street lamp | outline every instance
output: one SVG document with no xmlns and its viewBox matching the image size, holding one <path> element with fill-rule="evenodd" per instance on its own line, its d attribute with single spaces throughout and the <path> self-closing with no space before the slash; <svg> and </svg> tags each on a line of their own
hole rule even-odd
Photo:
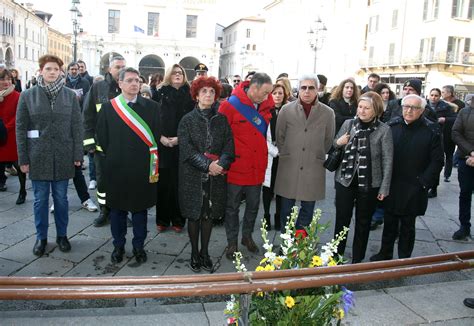
<svg viewBox="0 0 474 326">
<path fill-rule="evenodd" d="M 313 70 L 315 74 L 316 73 L 317 53 L 318 50 L 322 48 L 323 44 L 325 38 L 327 33 L 327 29 L 326 26 L 319 16 L 318 18 L 313 24 L 310 28 L 309 33 L 308 31 L 309 37 L 309 44 L 311 48 L 314 52 L 314 66 Z"/>
<path fill-rule="evenodd" d="M 73 48 L 73 61 L 76 62 L 77 60 L 77 36 L 80 31 L 80 24 L 79 20 L 82 16 L 82 14 L 76 6 L 80 4 L 80 0 L 72 0 L 72 6 L 70 10 L 71 14 L 71 18 L 73 26 L 73 33 L 74 37 Z"/>
</svg>

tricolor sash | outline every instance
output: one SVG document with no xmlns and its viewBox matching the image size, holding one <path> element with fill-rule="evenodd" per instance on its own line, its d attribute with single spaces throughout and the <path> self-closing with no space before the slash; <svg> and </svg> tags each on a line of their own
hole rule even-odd
<svg viewBox="0 0 474 326">
<path fill-rule="evenodd" d="M 237 96 L 233 95 L 227 101 L 241 114 L 245 117 L 247 121 L 251 123 L 259 132 L 265 139 L 266 136 L 268 125 L 264 118 L 263 118 L 255 108 L 242 103 Z"/>
<path fill-rule="evenodd" d="M 128 105 L 122 94 L 121 94 L 111 100 L 111 103 L 116 112 L 119 116 L 137 135 L 149 148 L 150 154 L 150 160 L 149 183 L 157 183 L 159 174 L 158 171 L 158 147 L 150 128 L 146 122 L 131 108 Z"/>
</svg>

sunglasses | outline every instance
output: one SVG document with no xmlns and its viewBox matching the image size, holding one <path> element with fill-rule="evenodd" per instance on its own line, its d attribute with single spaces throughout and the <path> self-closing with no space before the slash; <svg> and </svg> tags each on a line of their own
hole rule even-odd
<svg viewBox="0 0 474 326">
<path fill-rule="evenodd" d="M 234 83 L 238 83 L 242 81 L 240 80 L 233 80 Z"/>
<path fill-rule="evenodd" d="M 303 91 L 310 90 L 310 91 L 315 90 L 315 86 L 301 86 L 300 89 L 301 90 Z"/>
</svg>

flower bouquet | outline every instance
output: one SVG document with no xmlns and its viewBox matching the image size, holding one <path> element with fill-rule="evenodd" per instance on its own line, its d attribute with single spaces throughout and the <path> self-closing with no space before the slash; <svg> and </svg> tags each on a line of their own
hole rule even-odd
<svg viewBox="0 0 474 326">
<path fill-rule="evenodd" d="M 337 285 L 317 288 L 300 289 L 271 292 L 258 292 L 251 295 L 248 320 L 251 325 L 326 325 L 339 324 L 354 303 L 352 292 L 343 287 Z M 264 219 L 261 230 L 264 243 L 265 255 L 255 271 L 266 271 L 308 268 L 317 268 L 323 266 L 334 266 L 343 263 L 342 258 L 337 255 L 337 246 L 346 236 L 349 228 L 345 228 L 333 240 L 319 247 L 320 235 L 328 228 L 328 224 L 320 224 L 321 210 L 316 209 L 310 225 L 303 230 L 295 230 L 295 224 L 298 214 L 298 208 L 294 207 L 285 227 L 285 233 L 281 235 L 282 242 L 279 255 L 273 252 L 273 245 L 269 242 Z M 239 325 L 243 308 L 240 305 L 240 295 L 232 295 L 224 311 L 228 325 Z M 240 252 L 236 252 L 234 263 L 238 272 L 246 272 L 247 270 L 241 260 L 242 256 Z"/>
</svg>

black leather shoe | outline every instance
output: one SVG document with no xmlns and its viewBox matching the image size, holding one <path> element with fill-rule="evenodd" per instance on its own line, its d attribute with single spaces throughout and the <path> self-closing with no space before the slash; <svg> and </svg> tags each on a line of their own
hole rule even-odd
<svg viewBox="0 0 474 326">
<path fill-rule="evenodd" d="M 385 255 L 382 253 L 378 253 L 370 257 L 370 261 L 374 262 L 375 261 L 379 261 L 390 260 L 394 257 L 387 256 L 389 255 Z"/>
<path fill-rule="evenodd" d="M 122 262 L 123 258 L 123 257 L 125 253 L 124 247 L 115 247 L 111 255 L 111 259 L 112 263 L 118 263 Z"/>
<path fill-rule="evenodd" d="M 103 208 L 102 210 L 101 208 L 100 215 L 95 219 L 94 219 L 93 223 L 94 227 L 101 227 L 106 225 L 109 221 L 108 215 Z"/>
<path fill-rule="evenodd" d="M 225 255 L 226 255 L 226 258 L 232 261 L 234 257 L 234 253 L 238 251 L 238 248 L 237 243 L 230 243 L 232 244 L 228 244 Z"/>
<path fill-rule="evenodd" d="M 191 258 L 190 263 L 190 267 L 193 272 L 197 273 L 201 271 L 201 260 L 199 255 L 192 255 Z"/>
<path fill-rule="evenodd" d="M 4 192 L 8 189 L 7 188 L 5 184 L 0 184 L 0 192 Z"/>
<path fill-rule="evenodd" d="M 468 308 L 474 309 L 474 298 L 465 298 L 463 302 L 465 306 L 470 307 Z"/>
<path fill-rule="evenodd" d="M 437 190 L 434 188 L 433 188 L 429 190 L 428 193 L 428 198 L 433 198 L 437 197 Z"/>
<path fill-rule="evenodd" d="M 34 246 L 33 250 L 33 254 L 37 256 L 41 256 L 44 254 L 46 247 L 47 243 L 47 239 L 41 240 L 37 239 Z"/>
<path fill-rule="evenodd" d="M 213 263 L 209 255 L 202 255 L 201 253 L 200 257 L 201 267 L 206 271 L 211 272 L 213 269 Z"/>
<path fill-rule="evenodd" d="M 241 244 L 247 247 L 248 250 L 253 253 L 258 253 L 259 251 L 259 250 L 253 239 L 250 237 L 243 237 L 241 241 Z"/>
<path fill-rule="evenodd" d="M 460 229 L 453 234 L 452 239 L 455 240 L 468 240 L 468 239 L 470 236 L 470 229 L 465 228 L 461 227 Z"/>
<path fill-rule="evenodd" d="M 71 250 L 71 246 L 66 236 L 62 236 L 64 237 L 57 237 L 56 242 L 58 245 L 59 250 L 63 252 L 68 252 Z"/>
<path fill-rule="evenodd" d="M 138 248 L 140 249 L 134 248 L 133 251 L 133 253 L 138 264 L 139 263 L 145 263 L 147 260 L 147 255 L 143 248 Z"/>
<path fill-rule="evenodd" d="M 377 229 L 379 225 L 383 225 L 383 220 L 378 220 L 376 221 L 372 221 L 370 226 L 370 230 L 372 231 Z"/>
<path fill-rule="evenodd" d="M 18 197 L 16 201 L 16 205 L 20 205 L 24 203 L 26 199 L 26 192 L 20 192 Z"/>
</svg>

